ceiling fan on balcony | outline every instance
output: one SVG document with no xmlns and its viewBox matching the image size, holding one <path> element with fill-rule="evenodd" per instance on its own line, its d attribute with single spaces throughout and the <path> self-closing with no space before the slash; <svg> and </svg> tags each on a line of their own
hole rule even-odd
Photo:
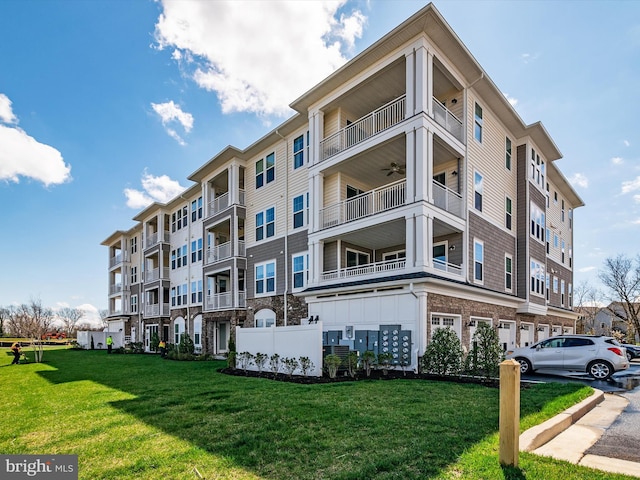
<svg viewBox="0 0 640 480">
<path fill-rule="evenodd" d="M 386 171 L 390 172 L 386 175 L 389 176 L 393 174 L 393 173 L 397 173 L 402 175 L 405 174 L 405 166 L 407 165 L 401 165 L 395 162 L 391 162 L 389 168 L 384 168 L 380 170 L 385 171 Z"/>
</svg>

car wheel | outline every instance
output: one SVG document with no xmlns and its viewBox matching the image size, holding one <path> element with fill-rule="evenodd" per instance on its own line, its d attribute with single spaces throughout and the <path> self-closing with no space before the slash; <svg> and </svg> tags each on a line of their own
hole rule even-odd
<svg viewBox="0 0 640 480">
<path fill-rule="evenodd" d="M 613 368 L 611 364 L 605 361 L 597 360 L 590 363 L 587 368 L 587 372 L 595 379 L 600 380 L 605 380 L 609 378 L 613 373 Z"/>
<path fill-rule="evenodd" d="M 525 358 L 519 357 L 515 359 L 520 363 L 520 370 L 521 374 L 525 374 L 532 373 L 532 365 L 530 361 Z"/>
</svg>

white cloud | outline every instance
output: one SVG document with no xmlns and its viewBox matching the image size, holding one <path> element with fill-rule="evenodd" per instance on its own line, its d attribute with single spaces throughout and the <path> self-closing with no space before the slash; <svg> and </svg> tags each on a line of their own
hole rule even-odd
<svg viewBox="0 0 640 480">
<path fill-rule="evenodd" d="M 583 188 L 588 188 L 589 183 L 588 178 L 584 175 L 580 173 L 575 173 L 569 180 L 572 185 L 577 186 Z"/>
<path fill-rule="evenodd" d="M 177 105 L 172 101 L 163 103 L 157 104 L 155 103 L 151 103 L 153 110 L 159 115 L 164 126 L 168 134 L 180 144 L 184 146 L 186 144 L 174 128 L 169 127 L 168 124 L 179 123 L 187 134 L 190 132 L 193 126 L 193 116 L 189 113 L 182 111 L 179 105 Z"/>
<path fill-rule="evenodd" d="M 102 322 L 100 318 L 99 310 L 95 306 L 91 304 L 82 304 L 75 307 L 83 312 L 83 316 L 78 323 L 89 323 L 93 326 L 98 327 L 102 326 Z"/>
<path fill-rule="evenodd" d="M 623 139 L 623 144 L 627 147 L 629 147 L 631 145 L 629 141 L 625 139 L 624 141 Z"/>
<path fill-rule="evenodd" d="M 526 64 L 530 63 L 538 59 L 539 57 L 539 53 L 532 54 L 528 53 L 522 53 L 521 56 L 522 61 Z"/>
<path fill-rule="evenodd" d="M 19 123 L 11 108 L 12 102 L 6 95 L 0 93 L 0 122 L 8 125 L 0 125 L 0 180 L 11 181 L 19 184 L 19 177 L 27 177 L 41 182 L 46 186 L 63 183 L 71 180 L 70 172 L 71 167 L 65 163 L 60 152 L 51 146 L 41 143 L 36 140 L 19 127 L 10 125 Z"/>
<path fill-rule="evenodd" d="M 636 203 L 640 203 L 640 195 L 634 195 L 633 198 L 634 202 Z"/>
<path fill-rule="evenodd" d="M 611 158 L 611 163 L 615 165 L 619 165 L 623 164 L 623 158 L 621 157 L 615 157 Z"/>
<path fill-rule="evenodd" d="M 510 104 L 514 107 L 517 105 L 518 101 L 518 99 L 511 97 L 508 93 L 504 93 L 503 91 L 503 94 Z"/>
<path fill-rule="evenodd" d="M 593 266 L 588 266 L 586 267 L 580 268 L 578 271 L 581 273 L 585 273 L 590 272 L 596 270 L 597 267 Z"/>
<path fill-rule="evenodd" d="M 263 116 L 273 114 L 284 116 L 290 114 L 289 103 L 345 63 L 356 39 L 361 37 L 366 18 L 359 10 L 349 14 L 337 13 L 346 1 L 281 2 L 227 1 L 206 2 L 181 0 L 161 0 L 163 10 L 156 25 L 156 40 L 159 48 L 173 47 L 172 58 L 180 64 L 201 88 L 217 93 L 223 112 L 253 112 Z"/>
<path fill-rule="evenodd" d="M 155 202 L 166 203 L 185 190 L 177 181 L 171 179 L 166 175 L 156 177 L 144 171 L 141 181 L 143 191 L 127 188 L 123 191 L 127 199 L 127 206 L 134 209 L 139 209 L 144 208 Z"/>
<path fill-rule="evenodd" d="M 624 194 L 632 192 L 640 189 L 640 177 L 636 177 L 634 180 L 622 182 L 622 186 L 621 193 Z"/>
</svg>

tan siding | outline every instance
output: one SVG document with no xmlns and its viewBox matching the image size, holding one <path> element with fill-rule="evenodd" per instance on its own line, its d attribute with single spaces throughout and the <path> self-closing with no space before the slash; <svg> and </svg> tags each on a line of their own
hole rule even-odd
<svg viewBox="0 0 640 480">
<path fill-rule="evenodd" d="M 325 208 L 326 207 L 334 204 L 340 202 L 340 174 L 336 173 L 338 174 L 331 175 L 324 178 L 323 204 Z"/>
<path fill-rule="evenodd" d="M 324 118 L 324 138 L 325 138 L 337 132 L 340 128 L 339 122 L 340 120 L 340 112 L 338 108 L 329 112 L 325 113 Z"/>
</svg>

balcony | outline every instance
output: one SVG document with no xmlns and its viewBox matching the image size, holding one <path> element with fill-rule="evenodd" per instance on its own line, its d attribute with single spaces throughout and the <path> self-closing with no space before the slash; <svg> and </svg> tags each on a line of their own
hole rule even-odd
<svg viewBox="0 0 640 480">
<path fill-rule="evenodd" d="M 353 123 L 324 139 L 320 143 L 320 161 L 323 161 L 357 144 L 362 142 L 391 127 L 403 121 L 405 117 L 405 97 L 404 95 L 387 104 L 361 118 Z"/>
<path fill-rule="evenodd" d="M 433 266 L 435 269 L 443 271 L 452 274 L 460 276 L 464 275 L 463 274 L 461 265 L 455 265 L 439 259 L 433 258 Z"/>
<path fill-rule="evenodd" d="M 162 234 L 158 232 L 148 235 L 146 239 L 145 248 L 149 248 L 161 242 L 169 243 L 170 239 L 170 232 L 166 231 L 162 233 Z"/>
<path fill-rule="evenodd" d="M 123 288 L 122 283 L 116 283 L 118 284 L 114 284 L 110 285 L 109 292 L 110 295 L 118 294 L 118 293 L 122 292 Z"/>
<path fill-rule="evenodd" d="M 436 122 L 455 137 L 459 142 L 464 142 L 463 128 L 462 123 L 458 118 L 445 107 L 434 97 L 432 101 L 433 107 L 434 118 Z"/>
<path fill-rule="evenodd" d="M 151 317 L 156 317 L 163 316 L 168 317 L 170 309 L 168 303 L 161 304 L 151 304 L 145 305 L 144 310 L 144 316 L 148 318 Z"/>
<path fill-rule="evenodd" d="M 228 191 L 209 202 L 208 209 L 208 216 L 214 215 L 224 210 L 230 206 L 230 196 Z M 245 190 L 239 190 L 239 196 L 238 201 L 239 205 L 245 205 Z"/>
<path fill-rule="evenodd" d="M 382 212 L 404 205 L 406 194 L 406 181 L 403 179 L 398 181 L 353 197 L 320 210 L 320 229 L 328 228 L 346 223 Z"/>
<path fill-rule="evenodd" d="M 146 272 L 145 273 L 145 282 L 149 282 L 162 279 L 169 280 L 169 274 L 170 270 L 167 266 L 161 269 L 159 268 L 152 269 Z"/>
<path fill-rule="evenodd" d="M 463 200 L 461 195 L 436 181 L 433 181 L 433 201 L 434 205 L 463 219 Z"/>
<path fill-rule="evenodd" d="M 348 278 L 382 273 L 395 272 L 405 269 L 406 261 L 405 259 L 399 259 L 397 260 L 391 260 L 349 267 L 343 268 L 336 270 L 325 272 L 321 276 L 321 280 L 324 281 Z"/>
<path fill-rule="evenodd" d="M 129 256 L 128 252 L 123 252 L 118 253 L 109 259 L 109 268 L 111 268 L 115 266 L 124 262 L 128 262 L 129 260 Z"/>
<path fill-rule="evenodd" d="M 217 245 L 211 248 L 207 249 L 205 257 L 205 265 L 207 265 L 229 258 L 233 257 L 233 242 L 230 241 L 225 243 Z M 245 241 L 238 241 L 238 252 L 237 256 L 246 256 Z"/>
<path fill-rule="evenodd" d="M 246 292 L 241 290 L 238 294 L 238 304 L 234 306 L 234 297 L 233 292 L 225 292 L 207 296 L 205 300 L 205 310 L 209 311 L 216 310 L 234 308 L 246 308 Z"/>
</svg>

